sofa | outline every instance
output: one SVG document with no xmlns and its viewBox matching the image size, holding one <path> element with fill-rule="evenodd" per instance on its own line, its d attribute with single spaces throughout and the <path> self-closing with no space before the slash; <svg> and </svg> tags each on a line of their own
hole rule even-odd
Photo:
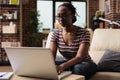
<svg viewBox="0 0 120 80">
<path fill-rule="evenodd" d="M 93 34 L 91 44 L 89 53 L 91 57 L 94 61 L 97 65 L 98 64 L 105 53 L 106 50 L 108 49 L 115 52 L 120 52 L 120 34 L 119 36 L 120 32 L 120 29 L 96 29 Z M 120 80 L 120 72 L 108 70 L 107 71 L 103 70 L 105 71 L 99 71 L 94 75 L 93 76 L 91 79 L 92 80 Z M 107 65 L 108 64 L 104 64 L 103 66 Z M 119 59 L 119 64 L 120 62 L 120 57 Z M 118 66 L 119 68 L 120 66 L 120 65 Z M 111 64 L 114 65 L 116 64 Z M 99 68 L 99 65 L 98 66 Z"/>
<path fill-rule="evenodd" d="M 106 52 L 108 53 L 110 51 L 117 52 L 119 55 L 120 53 L 120 29 L 97 29 L 93 32 L 91 29 L 87 29 L 90 31 L 91 37 L 90 35 L 91 39 L 91 42 L 90 46 L 89 53 L 94 62 L 99 66 L 100 65 L 100 69 L 103 66 L 103 69 L 105 69 L 104 66 L 106 65 L 108 66 L 106 62 L 104 65 L 102 65 L 101 67 L 100 63 L 105 58 L 102 57 L 104 57 Z M 98 72 L 96 72 L 96 74 L 92 76 L 90 80 L 120 80 L 120 72 L 118 71 L 111 71 L 111 69 L 109 70 L 105 70 L 101 71 L 103 70 L 98 70 Z M 46 44 L 46 48 L 49 48 L 50 44 L 50 38 L 52 34 L 52 32 L 50 32 L 48 36 Z M 57 59 L 63 59 L 63 57 L 59 54 L 59 50 L 57 56 L 56 60 Z M 118 64 L 117 67 L 120 67 L 120 65 L 117 63 L 120 63 L 120 57 L 119 60 L 114 64 L 113 62 L 112 65 L 108 65 L 111 66 L 116 64 L 116 63 Z M 107 51 L 108 49 L 109 51 Z M 116 57 L 115 59 L 117 59 Z M 109 60 L 108 62 L 110 62 Z M 109 69 L 109 67 L 107 68 Z"/>
</svg>

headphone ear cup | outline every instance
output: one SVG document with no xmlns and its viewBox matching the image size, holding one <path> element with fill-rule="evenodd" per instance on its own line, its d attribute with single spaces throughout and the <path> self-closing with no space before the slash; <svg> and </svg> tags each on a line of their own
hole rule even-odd
<svg viewBox="0 0 120 80">
<path fill-rule="evenodd" d="M 77 19 L 76 16 L 74 16 L 72 22 L 72 23 L 76 22 Z"/>
</svg>

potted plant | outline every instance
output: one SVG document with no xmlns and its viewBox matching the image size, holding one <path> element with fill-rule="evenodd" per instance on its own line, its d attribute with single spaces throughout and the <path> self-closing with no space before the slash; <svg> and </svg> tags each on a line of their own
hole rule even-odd
<svg viewBox="0 0 120 80">
<path fill-rule="evenodd" d="M 101 20 L 99 20 L 99 17 L 104 17 L 104 15 L 102 11 L 96 11 L 95 15 L 92 16 L 91 21 L 91 27 L 93 31 L 97 28 L 99 28 L 99 23 L 100 25 Z"/>
<path fill-rule="evenodd" d="M 44 33 L 39 32 L 39 29 L 42 27 L 43 23 L 41 22 L 39 22 L 38 18 L 40 15 L 38 11 L 34 11 L 34 10 L 30 12 L 29 19 L 27 20 L 29 20 L 27 25 L 26 28 L 27 26 L 26 30 L 27 29 L 25 33 L 27 33 L 23 35 L 26 35 L 25 42 L 26 43 L 25 46 L 34 47 L 41 47 L 42 45 L 42 40 L 46 38 L 47 35 L 43 34 Z"/>
</svg>

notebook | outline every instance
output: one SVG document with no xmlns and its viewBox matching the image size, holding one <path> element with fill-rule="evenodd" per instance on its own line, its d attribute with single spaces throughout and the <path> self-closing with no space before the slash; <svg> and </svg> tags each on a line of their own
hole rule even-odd
<svg viewBox="0 0 120 80">
<path fill-rule="evenodd" d="M 58 75 L 56 68 L 55 62 L 54 61 L 53 56 L 50 49 L 46 48 L 36 47 L 6 47 L 4 48 L 7 54 L 9 60 L 11 64 L 13 71 L 16 75 L 23 76 L 38 77 L 42 79 L 52 79 L 59 80 L 71 74 L 71 71 L 67 71 L 62 73 L 63 74 Z"/>
<path fill-rule="evenodd" d="M 8 80 L 12 77 L 13 73 L 14 72 L 0 72 L 0 80 Z"/>
</svg>

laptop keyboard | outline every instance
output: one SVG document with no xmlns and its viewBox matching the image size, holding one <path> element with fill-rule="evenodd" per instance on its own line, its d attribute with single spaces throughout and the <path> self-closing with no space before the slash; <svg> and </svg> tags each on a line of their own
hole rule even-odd
<svg viewBox="0 0 120 80">
<path fill-rule="evenodd" d="M 70 75 L 71 74 L 73 73 L 70 71 L 63 71 L 62 73 L 58 75 L 58 77 L 60 80 Z"/>
</svg>

